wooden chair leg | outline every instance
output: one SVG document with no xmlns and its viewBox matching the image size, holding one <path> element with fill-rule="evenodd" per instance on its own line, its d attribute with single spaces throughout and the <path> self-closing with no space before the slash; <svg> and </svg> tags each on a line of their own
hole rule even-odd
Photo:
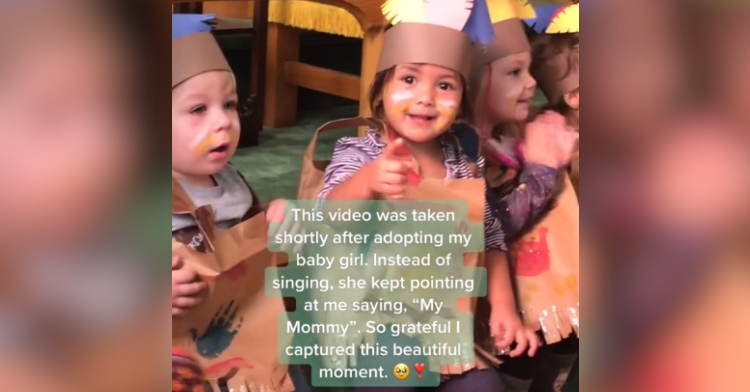
<svg viewBox="0 0 750 392">
<path fill-rule="evenodd" d="M 240 138 L 240 147 L 246 147 L 258 145 L 263 126 L 263 119 L 265 114 L 266 76 L 266 68 L 268 13 L 268 1 L 254 1 L 254 9 L 252 37 L 252 53 L 250 69 L 251 81 L 249 88 L 249 96 L 253 99 L 251 108 L 252 112 L 250 116 L 244 117 L 241 125 L 243 137 Z"/>
<path fill-rule="evenodd" d="M 294 126 L 297 121 L 297 100 L 298 88 L 285 80 L 284 64 L 288 61 L 299 61 L 299 38 L 300 34 L 299 29 L 275 23 L 268 23 L 268 43 L 267 47 L 265 104 L 264 125 L 273 128 L 281 128 Z"/>
</svg>

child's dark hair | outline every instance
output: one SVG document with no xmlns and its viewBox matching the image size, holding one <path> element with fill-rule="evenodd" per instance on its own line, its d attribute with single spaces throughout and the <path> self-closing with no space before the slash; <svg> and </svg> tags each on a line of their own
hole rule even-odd
<svg viewBox="0 0 750 392">
<path fill-rule="evenodd" d="M 386 85 L 391 79 L 395 72 L 395 66 L 377 73 L 370 88 L 368 98 L 370 109 L 374 116 L 381 119 L 384 117 L 382 93 Z M 467 84 L 463 77 L 460 78 L 464 88 L 458 113 L 456 118 L 456 122 L 467 122 L 471 121 L 472 115 L 472 109 L 469 97 L 470 97 Z"/>
<path fill-rule="evenodd" d="M 530 68 L 530 73 L 537 81 L 542 90 L 566 78 L 579 69 L 579 34 L 542 34 L 531 37 L 532 55 L 532 64 Z M 562 94 L 554 96 L 547 96 L 548 104 L 544 109 L 555 111 L 563 115 L 568 115 L 571 109 L 566 103 Z"/>
</svg>

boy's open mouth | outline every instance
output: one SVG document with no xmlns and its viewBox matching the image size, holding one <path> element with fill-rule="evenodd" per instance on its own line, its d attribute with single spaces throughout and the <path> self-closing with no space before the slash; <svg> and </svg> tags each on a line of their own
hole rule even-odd
<svg viewBox="0 0 750 392">
<path fill-rule="evenodd" d="M 226 144 L 217 147 L 211 150 L 210 149 L 210 153 L 224 153 L 228 151 L 229 146 Z"/>
</svg>

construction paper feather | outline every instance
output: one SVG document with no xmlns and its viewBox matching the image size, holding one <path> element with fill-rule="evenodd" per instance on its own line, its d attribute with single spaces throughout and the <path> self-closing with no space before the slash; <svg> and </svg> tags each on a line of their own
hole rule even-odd
<svg viewBox="0 0 750 392">
<path fill-rule="evenodd" d="M 487 3 L 492 23 L 497 23 L 511 19 L 527 19 L 535 17 L 535 12 L 533 7 L 528 0 L 487 0 Z"/>
<path fill-rule="evenodd" d="M 458 31 L 462 31 L 466 25 L 472 11 L 474 4 L 474 0 L 387 0 L 381 8 L 383 14 L 391 24 L 408 23 L 423 23 L 447 27 Z"/>
<path fill-rule="evenodd" d="M 564 6 L 559 4 L 545 3 L 547 4 L 540 4 L 535 7 L 536 16 L 533 18 L 525 18 L 526 23 L 538 34 L 543 34 L 549 27 L 553 18 Z"/>
<path fill-rule="evenodd" d="M 186 35 L 204 32 L 210 32 L 211 28 L 210 21 L 215 20 L 217 14 L 172 14 L 172 40 L 176 39 Z"/>
<path fill-rule="evenodd" d="M 573 4 L 559 10 L 552 18 L 549 26 L 546 30 L 547 34 L 580 33 L 579 18 L 579 4 Z"/>
<path fill-rule="evenodd" d="M 464 31 L 474 43 L 479 43 L 483 45 L 489 45 L 494 40 L 495 36 L 489 12 L 489 9 L 486 0 L 476 0 L 468 21 L 464 30 Z"/>
<path fill-rule="evenodd" d="M 532 4 L 527 0 L 516 0 L 514 2 L 518 16 L 518 18 L 523 19 L 535 18 L 536 14 L 535 10 Z"/>
<path fill-rule="evenodd" d="M 387 0 L 381 8 L 383 14 L 390 23 L 394 25 L 401 23 L 424 23 L 425 19 L 424 8 L 421 0 Z"/>
</svg>

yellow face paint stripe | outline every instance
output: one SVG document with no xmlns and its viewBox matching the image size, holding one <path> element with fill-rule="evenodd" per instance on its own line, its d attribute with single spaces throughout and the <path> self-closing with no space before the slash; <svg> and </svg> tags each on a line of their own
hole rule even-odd
<svg viewBox="0 0 750 392">
<path fill-rule="evenodd" d="M 204 154 L 209 151 L 209 150 L 213 144 L 214 138 L 214 134 L 209 134 L 199 139 L 194 144 L 193 150 L 196 154 L 200 155 Z"/>
</svg>

